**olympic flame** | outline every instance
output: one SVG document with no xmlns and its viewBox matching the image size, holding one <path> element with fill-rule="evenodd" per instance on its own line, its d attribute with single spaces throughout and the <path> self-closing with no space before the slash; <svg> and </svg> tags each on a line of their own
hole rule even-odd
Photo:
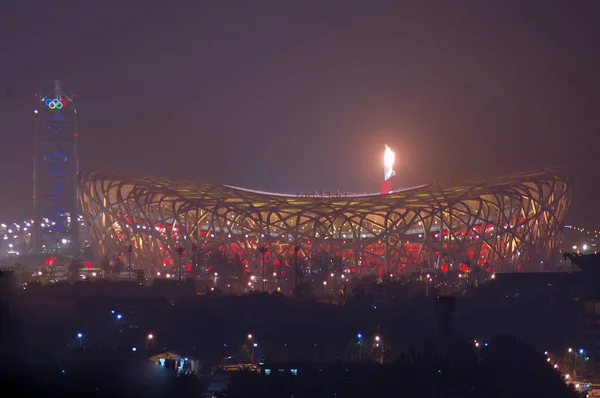
<svg viewBox="0 0 600 398">
<path fill-rule="evenodd" d="M 388 145 L 385 145 L 384 160 L 384 166 L 387 168 L 392 168 L 395 160 L 395 154 Z"/>
<path fill-rule="evenodd" d="M 386 144 L 383 158 L 384 168 L 384 180 L 387 180 L 392 177 L 395 173 L 394 169 L 393 171 L 393 167 L 395 160 L 395 154 L 393 150 L 387 145 Z"/>
</svg>

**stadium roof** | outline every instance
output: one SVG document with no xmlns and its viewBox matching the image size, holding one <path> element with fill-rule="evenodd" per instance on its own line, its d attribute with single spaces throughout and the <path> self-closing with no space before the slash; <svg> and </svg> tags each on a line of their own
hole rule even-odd
<svg viewBox="0 0 600 398">
<path fill-rule="evenodd" d="M 552 168 L 534 172 L 516 174 L 511 176 L 484 181 L 456 185 L 432 184 L 394 191 L 385 195 L 378 194 L 312 195 L 300 195 L 282 194 L 258 191 L 220 184 L 210 184 L 139 175 L 102 168 L 91 168 L 82 171 L 79 176 L 79 184 L 90 192 L 96 190 L 100 196 L 105 196 L 112 204 L 125 199 L 135 191 L 135 195 L 150 195 L 155 200 L 162 196 L 168 197 L 172 200 L 178 200 L 218 204 L 233 204 L 237 207 L 243 206 L 260 207 L 272 205 L 305 206 L 309 205 L 313 207 L 318 203 L 335 211 L 349 205 L 379 205 L 395 203 L 403 207 L 424 206 L 474 199 L 480 199 L 482 195 L 498 193 L 499 192 L 530 195 L 530 189 L 539 190 L 544 185 L 556 182 L 570 183 L 571 179 L 565 168 Z"/>
</svg>

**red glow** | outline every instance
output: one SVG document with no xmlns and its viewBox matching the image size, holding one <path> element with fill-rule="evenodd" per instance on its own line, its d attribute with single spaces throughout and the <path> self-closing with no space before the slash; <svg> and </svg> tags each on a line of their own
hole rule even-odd
<svg viewBox="0 0 600 398">
<path fill-rule="evenodd" d="M 44 261 L 47 266 L 51 266 L 53 263 L 54 259 L 53 257 L 49 257 L 44 260 Z"/>
<path fill-rule="evenodd" d="M 191 264 L 188 264 L 187 267 L 187 271 L 190 272 L 192 271 L 192 267 Z"/>
<path fill-rule="evenodd" d="M 92 268 L 92 262 L 88 261 L 85 264 L 85 268 L 89 269 Z"/>
<path fill-rule="evenodd" d="M 75 133 L 74 136 L 77 137 L 80 135 L 77 133 Z"/>
<path fill-rule="evenodd" d="M 448 270 L 448 265 L 446 264 L 442 264 L 441 267 L 440 266 L 442 272 L 447 272 Z"/>
</svg>

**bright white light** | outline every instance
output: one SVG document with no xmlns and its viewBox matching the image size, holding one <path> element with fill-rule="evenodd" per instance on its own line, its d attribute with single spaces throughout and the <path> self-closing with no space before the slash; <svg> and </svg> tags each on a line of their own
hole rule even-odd
<svg viewBox="0 0 600 398">
<path fill-rule="evenodd" d="M 395 154 L 391 149 L 390 147 L 386 145 L 385 147 L 384 158 L 384 167 L 389 168 L 393 167 L 393 166 L 395 159 Z"/>
<path fill-rule="evenodd" d="M 588 245 L 586 244 L 584 244 L 582 248 L 584 249 L 582 250 L 587 250 L 588 249 Z"/>
<path fill-rule="evenodd" d="M 383 159 L 384 167 L 384 181 L 388 180 L 390 178 L 395 175 L 395 170 L 394 172 L 393 167 L 395 160 L 395 154 L 391 149 L 390 147 L 386 145 Z"/>
<path fill-rule="evenodd" d="M 62 238 L 64 239 L 61 240 L 62 244 L 66 244 L 67 243 L 67 239 Z"/>
</svg>

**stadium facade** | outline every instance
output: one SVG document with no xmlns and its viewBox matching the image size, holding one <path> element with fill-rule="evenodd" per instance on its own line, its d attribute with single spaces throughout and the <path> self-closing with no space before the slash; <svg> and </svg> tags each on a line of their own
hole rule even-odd
<svg viewBox="0 0 600 398">
<path fill-rule="evenodd" d="M 259 274 L 265 265 L 269 271 L 292 269 L 298 264 L 308 269 L 331 268 L 332 264 L 358 274 L 384 274 L 426 269 L 453 270 L 479 266 L 493 272 L 500 270 L 540 270 L 551 266 L 551 261 L 558 256 L 563 220 L 569 206 L 571 182 L 565 170 L 558 168 L 517 175 L 486 182 L 449 186 L 437 184 L 373 195 L 325 194 L 286 195 L 262 192 L 222 185 L 188 182 L 130 174 L 106 169 L 95 168 L 82 171 L 79 176 L 81 207 L 90 231 L 90 240 L 98 258 L 120 258 L 125 264 L 130 256 L 135 268 L 144 268 L 153 275 L 181 263 L 189 270 L 192 264 L 207 266 L 204 254 L 217 250 L 248 272 Z"/>
</svg>

